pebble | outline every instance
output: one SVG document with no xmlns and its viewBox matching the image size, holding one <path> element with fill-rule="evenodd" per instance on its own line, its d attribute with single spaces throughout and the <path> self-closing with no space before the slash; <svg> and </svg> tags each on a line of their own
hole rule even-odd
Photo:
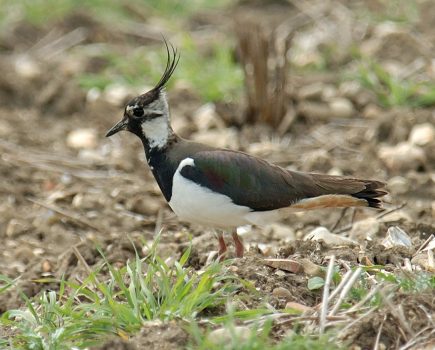
<svg viewBox="0 0 435 350">
<path fill-rule="evenodd" d="M 423 149 L 418 146 L 412 144 L 407 142 L 402 142 L 394 146 L 381 146 L 378 152 L 378 156 L 385 164 L 390 170 L 397 171 L 403 171 L 416 170 L 421 166 L 425 164 L 426 158 Z"/>
<path fill-rule="evenodd" d="M 260 251 L 263 256 L 271 256 L 275 255 L 276 251 L 276 248 L 269 244 L 259 243 L 257 246 L 259 251 Z"/>
<path fill-rule="evenodd" d="M 351 99 L 355 99 L 361 91 L 362 89 L 361 85 L 356 81 L 345 81 L 340 84 L 338 91 L 341 96 L 344 97 Z"/>
<path fill-rule="evenodd" d="M 315 276 L 324 277 L 324 271 L 321 266 L 318 265 L 314 263 L 310 260 L 306 258 L 303 258 L 299 260 L 303 268 L 304 272 L 304 273 L 308 275 L 309 276 Z"/>
<path fill-rule="evenodd" d="M 301 101 L 298 105 L 297 110 L 298 114 L 305 116 L 305 117 L 320 120 L 328 120 L 331 115 L 331 110 L 329 104 L 323 102 Z"/>
<path fill-rule="evenodd" d="M 76 149 L 91 149 L 97 147 L 97 134 L 95 129 L 89 128 L 82 128 L 71 131 L 68 135 L 66 142 L 69 147 Z"/>
<path fill-rule="evenodd" d="M 349 234 L 350 238 L 360 242 L 362 242 L 366 240 L 370 240 L 378 234 L 380 230 L 380 224 L 378 220 L 374 217 L 369 217 L 369 218 L 355 222 Z"/>
<path fill-rule="evenodd" d="M 250 336 L 251 332 L 250 328 L 243 326 L 236 326 L 229 328 L 219 328 L 210 332 L 207 338 L 212 343 L 216 345 L 225 344 L 229 344 L 234 343 L 239 344 L 244 342 L 248 340 Z M 237 339 L 236 343 L 233 339 Z"/>
<path fill-rule="evenodd" d="M 280 299 L 284 299 L 287 300 L 291 298 L 292 296 L 289 290 L 285 288 L 281 287 L 276 287 L 278 288 L 274 288 L 272 292 L 273 296 L 274 296 Z"/>
<path fill-rule="evenodd" d="M 310 307 L 299 303 L 293 302 L 287 302 L 285 309 L 291 309 L 296 310 L 302 312 L 311 311 L 313 308 Z"/>
<path fill-rule="evenodd" d="M 128 199 L 126 204 L 126 208 L 131 211 L 137 213 L 145 215 L 153 215 L 157 214 L 162 207 L 158 199 L 153 200 L 149 197 L 139 196 L 135 196 L 135 197 Z"/>
<path fill-rule="evenodd" d="M 422 268 L 426 270 L 431 272 L 435 272 L 435 264 L 433 250 L 426 250 L 428 251 L 423 251 L 414 256 L 411 260 L 411 263 L 414 264 L 418 265 Z"/>
<path fill-rule="evenodd" d="M 221 120 L 220 116 L 216 113 L 216 109 L 214 103 L 208 103 L 203 105 L 198 109 L 194 112 L 192 117 L 195 124 L 198 130 L 201 131 L 208 130 L 214 128 L 224 128 L 225 126 L 224 122 Z"/>
<path fill-rule="evenodd" d="M 414 145 L 420 146 L 424 146 L 433 142 L 435 138 L 435 128 L 432 124 L 428 123 L 422 123 L 424 124 L 419 124 L 414 126 L 411 131 L 409 137 L 409 142 Z"/>
<path fill-rule="evenodd" d="M 412 247 L 412 243 L 411 239 L 407 233 L 399 227 L 397 226 L 392 226 L 388 228 L 388 229 L 386 237 L 382 242 L 381 244 L 387 248 L 392 248 L 398 246 L 404 246 L 409 248 Z"/>
<path fill-rule="evenodd" d="M 27 79 L 32 79 L 41 75 L 42 71 L 40 66 L 37 62 L 37 61 L 32 58 L 28 55 L 21 55 L 14 60 L 14 64 L 15 72 L 20 76 Z"/>
<path fill-rule="evenodd" d="M 326 244 L 331 245 L 359 245 L 355 240 L 335 234 L 331 233 L 327 228 L 323 227 L 317 227 L 304 237 L 305 241 L 309 240 L 316 241 L 323 240 Z"/>
<path fill-rule="evenodd" d="M 11 219 L 8 223 L 7 227 L 6 228 L 6 236 L 11 238 L 16 237 L 25 232 L 28 228 L 25 222 L 21 221 L 17 219 Z"/>
<path fill-rule="evenodd" d="M 121 106 L 124 104 L 128 97 L 133 95 L 134 94 L 130 88 L 125 85 L 121 84 L 111 84 L 106 87 L 104 91 L 103 96 L 104 100 L 112 105 L 117 106 Z"/>
<path fill-rule="evenodd" d="M 394 222 L 411 222 L 412 220 L 411 216 L 405 211 L 403 210 L 397 210 L 383 216 L 383 217 L 378 220 L 381 222 L 389 223 Z"/>
<path fill-rule="evenodd" d="M 300 88 L 298 92 L 298 98 L 301 100 L 305 100 L 309 99 L 314 100 L 320 100 L 322 96 L 323 92 L 325 88 L 325 84 L 320 82 L 316 82 L 316 83 L 305 85 Z"/>
<path fill-rule="evenodd" d="M 195 133 L 191 135 L 192 140 L 200 143 L 204 143 L 218 148 L 222 148 L 239 149 L 239 139 L 238 132 L 233 128 L 227 128 L 225 129 L 213 129 Z"/>
<path fill-rule="evenodd" d="M 374 103 L 369 103 L 364 109 L 362 114 L 364 118 L 370 119 L 374 119 L 379 117 L 379 116 L 383 114 L 383 112 L 381 108 L 377 105 Z"/>
<path fill-rule="evenodd" d="M 294 229 L 293 229 L 287 225 L 282 224 L 278 223 L 272 223 L 274 224 L 267 225 L 264 229 L 264 234 L 273 239 L 278 239 L 288 241 L 293 241 L 296 239 Z"/>
<path fill-rule="evenodd" d="M 342 118 L 349 118 L 355 115 L 355 111 L 354 107 L 351 101 L 346 98 L 341 97 L 337 97 L 329 101 L 329 106 L 333 117 Z"/>
<path fill-rule="evenodd" d="M 409 188 L 409 181 L 405 177 L 399 176 L 394 176 L 388 180 L 388 189 L 394 194 L 404 194 L 408 192 Z"/>
<path fill-rule="evenodd" d="M 273 268 L 279 269 L 285 271 L 296 273 L 300 272 L 302 270 L 302 266 L 298 261 L 290 259 L 264 259 L 264 264 Z"/>
</svg>

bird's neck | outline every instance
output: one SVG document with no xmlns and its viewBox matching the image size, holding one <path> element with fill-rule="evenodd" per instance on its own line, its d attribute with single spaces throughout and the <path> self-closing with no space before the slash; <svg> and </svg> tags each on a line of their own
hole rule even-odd
<svg viewBox="0 0 435 350">
<path fill-rule="evenodd" d="M 176 136 L 172 129 L 170 124 L 168 115 L 163 115 L 165 116 L 158 117 L 145 122 L 141 126 L 141 133 L 140 137 L 144 145 L 147 154 L 155 150 L 161 150 L 166 148 L 169 142 Z"/>
</svg>

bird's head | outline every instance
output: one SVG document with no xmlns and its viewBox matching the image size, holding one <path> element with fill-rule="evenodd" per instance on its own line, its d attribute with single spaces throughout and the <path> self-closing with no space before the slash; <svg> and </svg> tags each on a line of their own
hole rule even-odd
<svg viewBox="0 0 435 350">
<path fill-rule="evenodd" d="M 165 86 L 175 70 L 180 57 L 177 51 L 172 45 L 168 46 L 167 42 L 165 41 L 167 52 L 167 62 L 165 70 L 160 80 L 155 87 L 151 90 L 130 100 L 125 107 L 123 118 L 107 132 L 106 137 L 109 137 L 123 130 L 130 131 L 138 136 L 151 148 L 157 147 L 160 148 L 165 145 L 169 135 L 172 131 L 169 124 L 169 110 L 165 90 Z"/>
</svg>

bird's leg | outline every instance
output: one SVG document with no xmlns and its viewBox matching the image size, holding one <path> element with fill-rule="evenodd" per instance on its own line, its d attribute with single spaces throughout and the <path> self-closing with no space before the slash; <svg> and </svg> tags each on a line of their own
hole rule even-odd
<svg viewBox="0 0 435 350">
<path fill-rule="evenodd" d="M 232 232 L 232 236 L 235 246 L 236 257 L 241 258 L 243 257 L 244 253 L 244 247 L 243 243 L 240 238 L 238 234 L 236 229 Z"/>
<path fill-rule="evenodd" d="M 226 254 L 227 248 L 223 235 L 223 232 L 219 232 L 218 231 L 217 236 L 219 243 L 219 252 L 218 250 L 219 260 L 221 261 L 223 260 Z"/>
</svg>

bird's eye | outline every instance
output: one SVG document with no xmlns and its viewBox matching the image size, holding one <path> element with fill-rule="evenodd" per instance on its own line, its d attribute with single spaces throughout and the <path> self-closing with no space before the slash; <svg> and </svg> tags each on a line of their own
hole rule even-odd
<svg viewBox="0 0 435 350">
<path fill-rule="evenodd" d="M 135 107 L 133 110 L 133 115 L 136 117 L 142 117 L 144 115 L 144 111 L 143 108 L 139 107 Z"/>
</svg>

